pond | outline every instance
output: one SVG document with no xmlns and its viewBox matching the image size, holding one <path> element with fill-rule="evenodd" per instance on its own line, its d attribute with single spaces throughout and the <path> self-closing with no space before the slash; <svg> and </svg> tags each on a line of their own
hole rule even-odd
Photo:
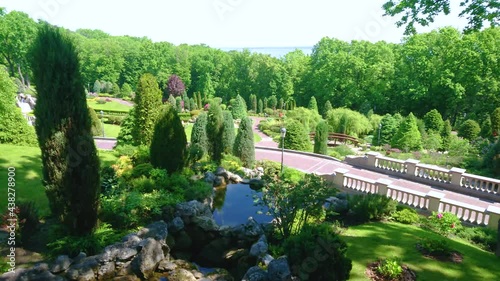
<svg viewBox="0 0 500 281">
<path fill-rule="evenodd" d="M 225 187 L 217 188 L 215 192 L 214 203 L 213 202 L 214 209 L 213 216 L 218 225 L 223 225 L 234 226 L 246 223 L 249 217 L 253 217 L 258 223 L 264 223 L 271 222 L 272 218 L 271 216 L 264 214 L 268 211 L 259 206 L 255 206 L 254 201 L 254 197 L 255 195 L 259 196 L 261 193 L 250 188 L 250 186 L 246 184 L 230 184 Z M 262 211 L 262 214 L 257 212 Z"/>
</svg>

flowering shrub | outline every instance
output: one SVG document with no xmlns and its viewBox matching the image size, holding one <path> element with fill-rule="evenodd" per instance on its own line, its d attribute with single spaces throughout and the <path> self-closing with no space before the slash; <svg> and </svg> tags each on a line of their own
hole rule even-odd
<svg viewBox="0 0 500 281">
<path fill-rule="evenodd" d="M 433 212 L 431 216 L 429 216 L 425 224 L 428 228 L 442 235 L 447 236 L 451 234 L 455 234 L 462 228 L 461 221 L 454 215 L 448 212 L 440 213 L 442 212 Z"/>
</svg>

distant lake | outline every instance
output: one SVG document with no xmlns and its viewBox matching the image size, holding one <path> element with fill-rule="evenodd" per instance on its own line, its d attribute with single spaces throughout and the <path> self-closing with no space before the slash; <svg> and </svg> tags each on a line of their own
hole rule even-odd
<svg viewBox="0 0 500 281">
<path fill-rule="evenodd" d="M 302 50 L 306 55 L 310 55 L 312 52 L 313 47 L 309 47 L 264 47 L 242 48 L 220 48 L 221 50 L 226 51 L 231 51 L 233 50 L 238 51 L 242 51 L 247 48 L 250 52 L 255 53 L 269 54 L 273 57 L 280 58 L 287 54 L 287 53 L 295 51 L 297 49 Z"/>
</svg>

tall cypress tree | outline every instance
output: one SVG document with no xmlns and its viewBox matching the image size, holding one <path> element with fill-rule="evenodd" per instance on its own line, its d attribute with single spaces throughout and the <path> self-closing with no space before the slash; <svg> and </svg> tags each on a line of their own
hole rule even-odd
<svg viewBox="0 0 500 281">
<path fill-rule="evenodd" d="M 233 147 L 235 139 L 235 137 L 234 122 L 233 117 L 230 111 L 223 111 L 223 120 L 224 118 L 223 126 L 222 139 L 223 153 L 230 154 L 233 152 Z"/>
<path fill-rule="evenodd" d="M 259 99 L 258 102 L 258 111 L 257 113 L 259 114 L 263 113 L 263 104 L 262 99 Z"/>
<path fill-rule="evenodd" d="M 198 115 L 198 116 L 193 126 L 193 128 L 191 134 L 191 146 L 193 147 L 197 146 L 196 147 L 203 152 L 202 154 L 204 155 L 208 153 L 209 148 L 207 134 L 207 113 L 203 112 Z"/>
<path fill-rule="evenodd" d="M 247 106 L 245 100 L 239 95 L 237 95 L 232 105 L 231 109 L 232 117 L 235 119 L 241 119 L 247 116 Z"/>
<path fill-rule="evenodd" d="M 328 124 L 323 120 L 321 121 L 320 121 L 316 127 L 314 141 L 314 153 L 326 155 L 327 154 L 328 134 Z"/>
<path fill-rule="evenodd" d="M 222 110 L 220 106 L 217 102 L 212 101 L 209 106 L 207 122 L 207 135 L 209 143 L 209 154 L 214 161 L 217 163 L 221 161 L 223 148 L 222 144 L 223 122 L 223 115 Z"/>
<path fill-rule="evenodd" d="M 138 144 L 150 145 L 156 120 L 162 101 L 162 92 L 159 87 L 156 78 L 151 74 L 145 74 L 140 77 L 136 92 L 135 103 L 135 118 L 134 135 Z"/>
<path fill-rule="evenodd" d="M 318 112 L 318 107 L 317 102 L 314 96 L 311 96 L 308 107 L 308 109 L 315 111 L 317 114 Z"/>
<path fill-rule="evenodd" d="M 242 163 L 247 167 L 252 167 L 255 161 L 255 156 L 254 137 L 252 129 L 252 120 L 248 117 L 244 117 L 241 121 L 239 126 L 237 135 L 235 141 L 233 150 L 233 154 L 241 159 Z"/>
<path fill-rule="evenodd" d="M 172 105 L 168 104 L 161 109 L 158 120 L 155 125 L 150 151 L 151 164 L 155 167 L 164 169 L 171 173 L 181 170 L 185 163 L 187 141 L 184 129 L 181 121 L 177 114 L 176 110 Z"/>
<path fill-rule="evenodd" d="M 43 168 L 43 181 L 52 213 L 68 226 L 73 234 L 83 235 L 91 232 L 97 224 L 97 212 L 99 204 L 100 185 L 99 180 L 99 160 L 91 133 L 91 122 L 88 112 L 84 86 L 79 69 L 79 61 L 76 49 L 70 38 L 55 27 L 44 24 L 40 29 L 31 51 L 32 57 L 31 68 L 33 72 L 33 79 L 37 88 L 38 97 L 35 109 L 36 123 L 35 127 L 41 149 Z"/>
</svg>

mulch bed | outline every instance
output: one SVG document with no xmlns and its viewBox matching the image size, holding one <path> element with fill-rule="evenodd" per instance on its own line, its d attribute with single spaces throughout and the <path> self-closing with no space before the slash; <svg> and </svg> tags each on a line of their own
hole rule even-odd
<svg viewBox="0 0 500 281">
<path fill-rule="evenodd" d="M 419 251 L 426 257 L 436 260 L 444 262 L 462 263 L 463 261 L 463 255 L 457 251 L 453 251 L 448 254 L 450 255 L 437 255 L 424 250 L 420 245 L 421 244 L 417 244 L 416 246 Z"/>
<path fill-rule="evenodd" d="M 415 281 L 417 280 L 416 273 L 409 268 L 405 265 L 402 265 L 403 271 L 400 277 L 397 279 L 390 280 L 378 273 L 377 269 L 378 265 L 379 267 L 380 261 L 376 261 L 369 264 L 366 269 L 365 274 L 371 279 L 369 280 L 378 281 Z"/>
</svg>

